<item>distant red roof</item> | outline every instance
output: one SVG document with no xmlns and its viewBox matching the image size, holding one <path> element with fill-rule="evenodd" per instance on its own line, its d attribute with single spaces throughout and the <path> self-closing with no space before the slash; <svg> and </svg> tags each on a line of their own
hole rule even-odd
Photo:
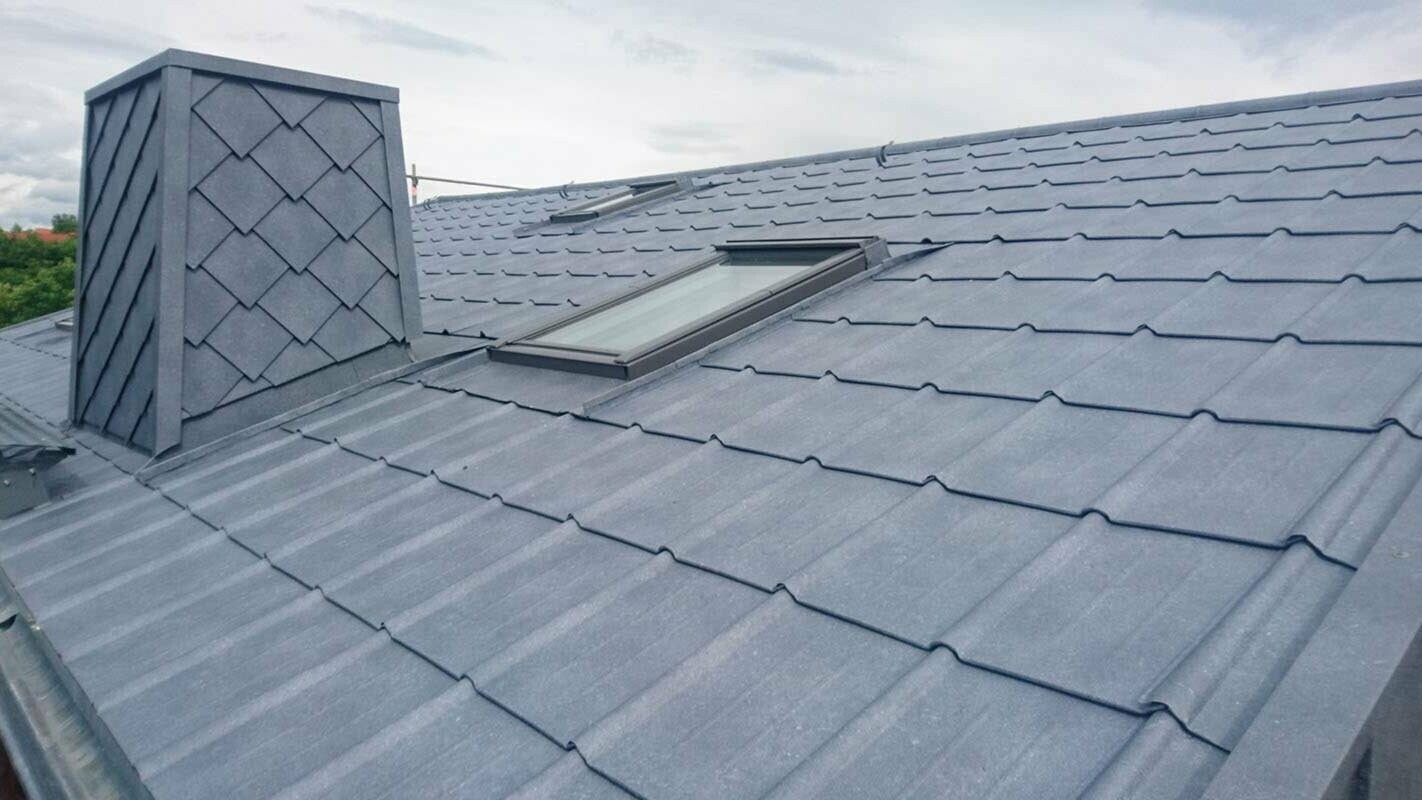
<svg viewBox="0 0 1422 800">
<path fill-rule="evenodd" d="M 72 232 L 62 233 L 57 233 L 48 228 L 36 228 L 19 232 L 9 232 L 6 234 L 12 238 L 28 235 L 34 235 L 42 241 L 49 243 L 62 242 L 75 238 L 77 234 Z"/>
</svg>

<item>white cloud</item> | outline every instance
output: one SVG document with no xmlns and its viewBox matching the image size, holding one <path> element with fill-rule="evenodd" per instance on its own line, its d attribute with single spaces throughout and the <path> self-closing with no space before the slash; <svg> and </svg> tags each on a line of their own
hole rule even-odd
<svg viewBox="0 0 1422 800">
<path fill-rule="evenodd" d="M 75 185 L 82 91 L 162 46 L 176 46 L 400 86 L 407 157 L 432 174 L 528 186 L 623 177 L 1033 124 L 1422 77 L 1422 27 L 1413 24 L 1411 9 L 1375 2 L 1345 8 L 1313 1 L 1297 19 L 1265 25 L 1227 2 L 1209 6 L 1162 0 L 1084 5 L 1034 2 L 958 4 L 913 0 L 895 3 L 726 0 L 712 13 L 691 0 L 613 0 L 588 6 L 559 2 L 478 5 L 450 0 L 425 0 L 392 7 L 341 0 L 322 0 L 314 13 L 280 0 L 169 5 L 129 0 L 87 0 L 52 20 L 28 11 L 19 30 L 0 24 L 9 78 L 26 82 L 0 90 L 0 222 L 47 220 L 57 195 L 38 181 Z"/>
</svg>

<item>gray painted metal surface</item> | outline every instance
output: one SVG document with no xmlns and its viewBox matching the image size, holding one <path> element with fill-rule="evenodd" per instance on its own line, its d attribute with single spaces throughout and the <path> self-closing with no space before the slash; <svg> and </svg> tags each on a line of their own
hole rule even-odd
<svg viewBox="0 0 1422 800">
<path fill-rule="evenodd" d="M 157 453 L 179 445 L 190 448 L 351 384 L 352 370 L 338 367 L 362 356 L 366 372 L 410 362 L 403 346 L 420 331 L 402 173 L 402 157 L 394 90 L 171 50 L 89 93 L 84 185 L 85 203 L 75 340 L 73 420 L 141 449 Z"/>
<path fill-rule="evenodd" d="M 901 260 L 638 384 L 490 362 L 477 353 L 383 384 L 145 479 L 122 473 L 86 448 L 59 468 L 73 471 L 65 499 L 0 526 L 0 563 L 122 752 L 154 795 L 644 797 L 1288 797 L 1416 794 L 1417 729 L 1406 705 L 1419 659 L 1418 423 L 1422 102 L 1410 85 L 1103 122 L 701 173 L 711 188 L 579 226 L 541 223 L 570 200 L 553 190 L 433 202 L 414 210 L 425 327 L 479 344 L 699 258 L 711 242 L 733 238 L 884 234 Z M 63 419 L 65 360 L 50 325 L 0 331 L 2 393 L 46 420 Z"/>
</svg>

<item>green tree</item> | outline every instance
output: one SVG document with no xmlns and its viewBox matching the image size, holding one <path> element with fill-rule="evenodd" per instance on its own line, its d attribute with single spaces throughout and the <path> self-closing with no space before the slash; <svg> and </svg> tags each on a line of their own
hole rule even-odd
<svg viewBox="0 0 1422 800">
<path fill-rule="evenodd" d="M 0 328 L 71 306 L 73 302 L 74 265 L 71 259 L 58 264 L 24 272 L 19 280 L 0 283 Z"/>
<path fill-rule="evenodd" d="M 51 228 L 55 233 L 76 233 L 78 223 L 76 214 L 65 214 L 56 214 L 52 217 Z"/>
<path fill-rule="evenodd" d="M 73 239 L 57 242 L 47 242 L 32 234 L 21 233 L 0 234 L 0 328 L 71 306 L 73 302 L 74 262 L 77 242 Z"/>
</svg>

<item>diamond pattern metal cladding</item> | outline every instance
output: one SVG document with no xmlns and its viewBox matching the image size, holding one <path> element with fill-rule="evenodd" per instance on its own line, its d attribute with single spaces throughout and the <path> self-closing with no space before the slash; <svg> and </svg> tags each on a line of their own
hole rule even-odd
<svg viewBox="0 0 1422 800">
<path fill-rule="evenodd" d="M 198 192 L 189 192 L 189 199 L 187 229 L 188 235 L 186 260 L 189 266 L 198 266 L 224 238 L 235 229 L 232 223 Z"/>
<path fill-rule="evenodd" d="M 229 236 L 201 265 L 244 305 L 250 307 L 267 291 L 288 268 L 287 263 L 256 234 L 236 234 Z"/>
<path fill-rule="evenodd" d="M 256 162 L 250 159 L 228 158 L 199 184 L 199 191 L 243 233 L 249 232 L 284 196 L 283 191 Z"/>
<path fill-rule="evenodd" d="M 210 332 L 237 303 L 236 298 L 204 270 L 197 269 L 188 271 L 185 283 L 185 311 L 184 315 L 185 339 L 194 344 L 200 344 Z"/>
<path fill-rule="evenodd" d="M 256 232 L 270 245 L 296 270 L 304 270 L 310 263 L 338 234 L 306 201 L 293 201 L 284 199 L 257 225 Z"/>
<path fill-rule="evenodd" d="M 382 213 L 373 215 L 356 233 L 356 239 L 366 246 L 385 266 L 392 275 L 397 272 L 397 265 L 393 232 L 393 222 L 390 215 Z"/>
<path fill-rule="evenodd" d="M 280 185 L 290 198 L 299 199 L 330 167 L 332 162 L 308 135 L 300 129 L 280 126 L 252 151 L 252 156 Z"/>
<path fill-rule="evenodd" d="M 390 338 L 379 325 L 359 309 L 342 309 L 337 310 L 315 335 L 314 341 L 335 358 L 344 361 L 386 343 Z"/>
<path fill-rule="evenodd" d="M 353 307 L 386 271 L 382 264 L 358 241 L 337 240 L 318 255 L 308 268 L 348 307 Z"/>
<path fill-rule="evenodd" d="M 303 90 L 260 83 L 255 83 L 255 88 L 289 126 L 295 126 L 322 102 L 323 95 Z"/>
<path fill-rule="evenodd" d="M 359 110 L 347 100 L 338 98 L 329 98 L 302 120 L 301 125 L 331 157 L 342 170 L 348 169 L 353 161 L 380 136 L 379 132 Z"/>
<path fill-rule="evenodd" d="M 197 347 L 186 346 L 184 354 L 183 381 L 183 406 L 189 414 L 195 415 L 205 413 L 217 405 L 221 400 L 242 377 L 241 372 L 209 346 L 202 345 Z"/>
<path fill-rule="evenodd" d="M 236 82 L 224 82 L 206 96 L 194 106 L 194 110 L 228 145 L 238 156 L 245 156 L 280 123 L 281 118 L 265 100 L 248 84 Z"/>
<path fill-rule="evenodd" d="M 306 199 L 336 230 L 343 239 L 349 239 L 361 225 L 365 223 L 375 211 L 384 204 L 352 170 L 344 172 L 333 170 L 328 172 L 307 192 Z"/>
<path fill-rule="evenodd" d="M 239 307 L 233 309 L 207 338 L 207 342 L 249 378 L 255 380 L 286 346 L 291 338 L 284 328 L 260 307 L 249 309 Z"/>
<path fill-rule="evenodd" d="M 316 279 L 309 271 L 300 273 L 287 271 L 268 294 L 260 300 L 261 307 L 270 313 L 288 332 L 302 343 L 307 342 L 340 304 L 339 300 Z"/>
<path fill-rule="evenodd" d="M 189 188 L 195 187 L 203 179 L 224 159 L 232 152 L 225 142 L 199 117 L 195 116 L 191 120 L 189 140 Z"/>
<path fill-rule="evenodd" d="M 365 150 L 352 164 L 352 169 L 374 190 L 384 203 L 389 204 L 389 175 L 383 142 L 377 141 Z"/>
</svg>

